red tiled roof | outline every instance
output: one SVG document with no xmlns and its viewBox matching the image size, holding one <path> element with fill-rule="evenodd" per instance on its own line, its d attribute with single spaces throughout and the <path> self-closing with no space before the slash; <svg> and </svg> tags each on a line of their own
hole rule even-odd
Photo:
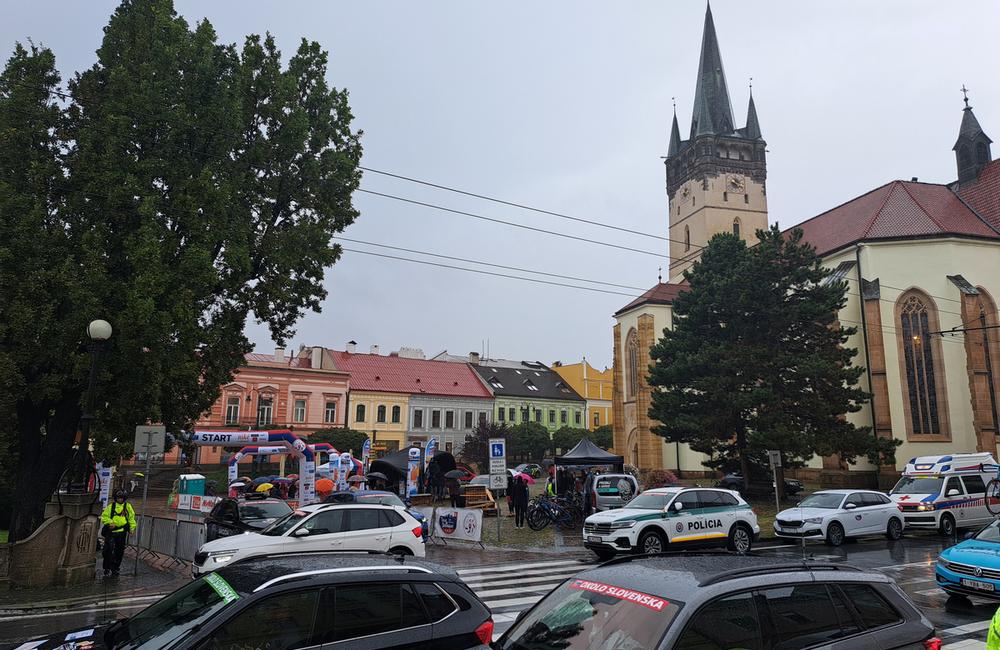
<svg viewBox="0 0 1000 650">
<path fill-rule="evenodd" d="M 793 227 L 803 229 L 804 240 L 816 247 L 819 254 L 823 255 L 860 241 L 941 235 L 960 235 L 989 238 L 1000 238 L 1000 234 L 985 223 L 956 196 L 948 186 L 914 182 L 894 181 L 876 189 Z"/>
<path fill-rule="evenodd" d="M 670 284 L 672 283 L 659 283 L 641 295 L 622 308 L 615 312 L 615 316 L 645 304 L 671 304 L 674 299 L 683 291 L 687 288 L 686 283 Z"/>
<path fill-rule="evenodd" d="M 283 362 L 278 362 L 273 354 L 249 353 L 244 356 L 248 364 L 262 363 L 272 365 L 284 365 L 290 368 L 311 368 L 311 360 L 308 356 L 294 357 L 290 357 L 286 355 Z"/>
<path fill-rule="evenodd" d="M 406 358 L 402 357 L 352 353 L 330 350 L 336 367 L 351 373 L 351 390 L 360 390 L 459 397 L 492 398 L 492 394 L 475 373 L 467 364 Z"/>
<path fill-rule="evenodd" d="M 1000 158 L 986 165 L 982 170 L 977 181 L 958 188 L 958 194 L 994 228 L 1000 229 Z"/>
</svg>

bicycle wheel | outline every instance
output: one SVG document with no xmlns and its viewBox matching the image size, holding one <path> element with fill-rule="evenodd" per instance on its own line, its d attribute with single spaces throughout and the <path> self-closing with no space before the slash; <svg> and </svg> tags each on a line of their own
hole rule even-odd
<svg viewBox="0 0 1000 650">
<path fill-rule="evenodd" d="M 547 527 L 550 522 L 549 514 L 542 508 L 535 508 L 528 511 L 526 518 L 529 528 L 535 531 L 540 531 Z"/>
<path fill-rule="evenodd" d="M 986 485 L 985 504 L 988 510 L 992 515 L 996 515 L 1000 514 L 1000 480 L 994 478 Z"/>
</svg>

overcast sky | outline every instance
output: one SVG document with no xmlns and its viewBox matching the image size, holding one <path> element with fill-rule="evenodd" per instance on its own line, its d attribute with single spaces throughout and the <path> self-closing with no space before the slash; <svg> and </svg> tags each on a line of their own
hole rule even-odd
<svg viewBox="0 0 1000 650">
<path fill-rule="evenodd" d="M 245 34 L 271 31 L 287 56 L 303 37 L 317 41 L 331 53 L 330 83 L 349 90 L 358 128 L 364 129 L 364 165 L 558 212 L 666 237 L 667 218 L 664 168 L 674 96 L 684 136 L 689 127 L 705 1 L 583 2 L 455 2 L 176 0 L 177 10 L 192 23 L 207 16 L 224 42 L 242 42 Z M 814 3 L 714 0 L 713 10 L 737 124 L 743 126 L 751 75 L 763 135 L 768 143 L 768 193 L 770 220 L 788 227 L 896 178 L 948 183 L 956 176 L 953 152 L 961 116 L 963 83 L 985 132 L 1000 140 L 1000 96 L 993 39 L 1000 19 L 1000 3 L 893 0 Z M 571 362 L 586 356 L 595 366 L 611 365 L 613 313 L 631 298 L 455 271 L 348 252 L 327 274 L 328 297 L 320 314 L 308 314 L 291 342 L 339 348 L 353 338 L 362 350 L 378 343 L 384 353 L 403 345 L 462 354 L 479 349 L 488 338 L 493 357 Z M 636 287 L 650 288 L 667 259 L 517 229 L 359 193 L 354 200 L 362 215 L 343 235 L 354 239 Z M 16 40 L 32 39 L 53 49 L 64 77 L 92 65 L 113 1 L 4 0 L 0 42 L 8 53 Z M 364 188 L 666 255 L 666 242 L 571 222 L 367 174 Z M 261 352 L 273 349 L 265 328 L 251 323 L 247 331 Z M 358 244 L 344 244 L 352 248 L 419 257 Z"/>
</svg>

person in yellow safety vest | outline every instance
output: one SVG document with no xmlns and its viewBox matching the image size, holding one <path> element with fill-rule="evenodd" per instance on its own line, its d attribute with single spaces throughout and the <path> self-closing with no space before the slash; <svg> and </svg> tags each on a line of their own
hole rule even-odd
<svg viewBox="0 0 1000 650">
<path fill-rule="evenodd" d="M 986 647 L 987 650 L 1000 650 L 1000 607 L 998 607 L 992 619 L 988 632 Z"/>
<path fill-rule="evenodd" d="M 119 575 L 128 535 L 136 530 L 136 522 L 134 510 L 127 500 L 125 491 L 120 489 L 114 493 L 114 500 L 103 510 L 101 517 L 103 544 L 103 573 L 105 577 Z"/>
<path fill-rule="evenodd" d="M 545 491 L 546 491 L 546 495 L 552 497 L 556 496 L 555 482 L 552 476 L 549 476 L 546 482 Z"/>
</svg>

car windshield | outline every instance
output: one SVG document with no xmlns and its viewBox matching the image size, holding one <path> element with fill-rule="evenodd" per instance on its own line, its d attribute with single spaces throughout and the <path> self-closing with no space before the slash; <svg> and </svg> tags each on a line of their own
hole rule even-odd
<svg viewBox="0 0 1000 650">
<path fill-rule="evenodd" d="M 637 650 L 656 647 L 668 627 L 683 604 L 617 585 L 579 579 L 571 579 L 550 593 L 506 634 L 499 648 L 503 650 L 539 650 L 551 648 L 601 650 Z"/>
<path fill-rule="evenodd" d="M 283 535 L 308 516 L 310 514 L 300 510 L 297 510 L 292 512 L 280 519 L 261 531 L 260 534 L 272 536 L 279 536 Z"/>
<path fill-rule="evenodd" d="M 240 598 L 239 594 L 218 574 L 213 573 L 189 583 L 132 617 L 110 626 L 105 635 L 105 644 L 110 648 L 164 648 L 196 631 L 231 602 Z"/>
<path fill-rule="evenodd" d="M 284 502 L 257 502 L 253 503 L 245 503 L 240 506 L 240 512 L 242 520 L 274 519 L 285 516 L 292 512 L 290 507 Z"/>
<path fill-rule="evenodd" d="M 404 502 L 396 495 L 392 494 L 372 494 L 370 495 L 361 495 L 357 496 L 357 502 L 362 503 L 387 505 L 396 506 L 405 506 Z"/>
<path fill-rule="evenodd" d="M 670 493 L 665 494 L 661 493 L 643 493 L 628 503 L 628 508 L 633 508 L 659 510 L 663 509 L 674 495 Z"/>
<path fill-rule="evenodd" d="M 974 537 L 975 540 L 988 542 L 1000 543 L 1000 521 L 995 521 L 990 524 L 978 532 Z"/>
<path fill-rule="evenodd" d="M 799 507 L 805 507 L 831 509 L 835 509 L 839 507 L 844 497 L 842 494 L 830 493 L 821 493 L 823 492 L 810 495 L 802 500 L 799 504 Z"/>
<path fill-rule="evenodd" d="M 935 494 L 940 493 L 944 479 L 940 477 L 920 476 L 903 476 L 892 490 L 891 494 Z"/>
</svg>

